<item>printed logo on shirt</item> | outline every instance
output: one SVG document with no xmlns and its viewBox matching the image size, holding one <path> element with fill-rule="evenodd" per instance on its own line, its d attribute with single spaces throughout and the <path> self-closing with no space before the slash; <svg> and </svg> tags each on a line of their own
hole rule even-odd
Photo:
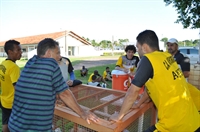
<svg viewBox="0 0 200 132">
<path fill-rule="evenodd" d="M 176 62 L 172 56 L 170 56 L 166 58 L 166 61 L 165 59 L 163 63 L 166 69 L 169 70 L 171 66 L 174 62 Z M 183 75 L 182 70 L 181 72 L 180 68 L 177 69 L 173 71 L 172 72 L 173 79 L 176 80 L 177 78 L 181 78 Z"/>
</svg>

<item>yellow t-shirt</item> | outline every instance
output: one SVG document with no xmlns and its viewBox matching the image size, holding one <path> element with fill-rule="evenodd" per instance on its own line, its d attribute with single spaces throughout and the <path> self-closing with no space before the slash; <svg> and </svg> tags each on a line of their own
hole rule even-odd
<svg viewBox="0 0 200 132">
<path fill-rule="evenodd" d="M 138 63 L 139 59 L 137 56 L 132 56 L 134 57 L 130 60 L 125 56 L 127 55 L 122 55 L 124 56 L 120 56 L 116 63 L 116 66 L 120 66 L 118 67 L 123 68 L 130 69 L 131 72 L 135 71 L 134 70 L 135 64 Z"/>
<path fill-rule="evenodd" d="M 89 77 L 88 82 L 92 82 L 92 77 L 94 74 L 93 72 Z"/>
<path fill-rule="evenodd" d="M 1 89 L 1 102 L 2 106 L 6 108 L 11 109 L 13 104 L 14 96 L 15 89 L 14 88 L 13 83 L 16 83 L 20 75 L 20 69 L 15 63 L 10 60 L 6 60 L 2 62 L 0 66 L 0 73 Z"/>
<path fill-rule="evenodd" d="M 200 116 L 198 113 L 196 106 L 195 106 L 191 97 L 188 89 L 188 85 L 181 70 L 180 69 L 172 56 L 168 53 L 155 51 L 155 52 L 144 55 L 148 58 L 152 65 L 153 69 L 153 78 L 150 78 L 146 83 L 147 89 L 150 96 L 156 106 L 158 110 L 158 121 L 155 126 L 158 130 L 159 131 L 163 132 L 184 131 L 188 131 L 193 132 L 199 127 L 200 123 Z"/>
<path fill-rule="evenodd" d="M 107 74 L 106 69 L 103 73 L 103 78 L 104 80 L 107 76 Z"/>
</svg>

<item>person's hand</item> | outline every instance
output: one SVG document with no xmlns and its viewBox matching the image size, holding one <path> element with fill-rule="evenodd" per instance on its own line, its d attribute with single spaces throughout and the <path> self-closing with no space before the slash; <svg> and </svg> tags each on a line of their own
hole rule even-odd
<svg viewBox="0 0 200 132">
<path fill-rule="evenodd" d="M 122 70 L 126 73 L 130 72 L 128 71 L 130 70 L 125 68 Z"/>
<path fill-rule="evenodd" d="M 83 111 L 85 112 L 81 115 L 81 119 L 82 118 L 87 121 L 87 122 L 89 125 L 91 121 L 92 121 L 96 123 L 99 122 L 99 119 L 96 115 L 89 111 Z"/>
<path fill-rule="evenodd" d="M 72 80 L 68 80 L 66 83 L 70 86 L 74 85 L 73 84 L 73 81 Z"/>
<path fill-rule="evenodd" d="M 133 72 L 131 72 L 130 71 L 129 76 L 133 76 L 131 77 L 135 76 L 135 73 Z"/>
</svg>

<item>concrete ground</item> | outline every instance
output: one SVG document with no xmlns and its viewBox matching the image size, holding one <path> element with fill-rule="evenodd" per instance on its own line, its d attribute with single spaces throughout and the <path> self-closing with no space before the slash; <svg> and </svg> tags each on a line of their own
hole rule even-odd
<svg viewBox="0 0 200 132">
<path fill-rule="evenodd" d="M 83 65 L 87 68 L 98 66 L 100 66 L 108 64 L 115 64 L 117 61 L 118 57 L 114 58 L 95 58 L 86 60 L 82 60 L 81 63 L 79 63 L 73 66 L 74 68 L 74 70 L 78 70 L 82 68 Z"/>
</svg>

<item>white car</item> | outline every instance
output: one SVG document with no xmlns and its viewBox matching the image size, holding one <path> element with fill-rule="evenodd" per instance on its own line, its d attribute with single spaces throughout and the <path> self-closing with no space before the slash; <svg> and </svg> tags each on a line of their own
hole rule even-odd
<svg viewBox="0 0 200 132">
<path fill-rule="evenodd" d="M 192 47 L 179 47 L 179 50 L 183 55 L 188 57 L 189 59 L 190 57 L 190 63 L 193 64 L 198 62 L 199 60 L 200 62 L 199 49 Z"/>
</svg>

